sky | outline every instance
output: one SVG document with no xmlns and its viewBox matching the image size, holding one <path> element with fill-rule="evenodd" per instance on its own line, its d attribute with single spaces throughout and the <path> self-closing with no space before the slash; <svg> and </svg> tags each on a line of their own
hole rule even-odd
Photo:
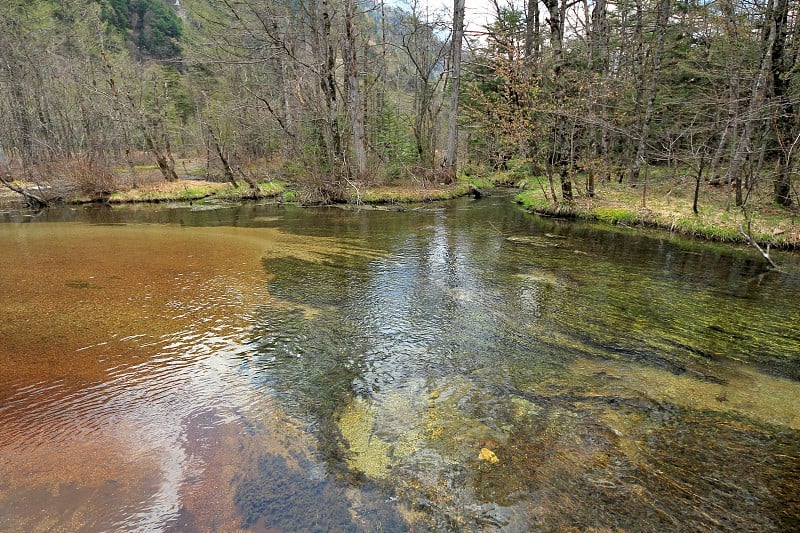
<svg viewBox="0 0 800 533">
<path fill-rule="evenodd" d="M 465 20 L 470 30 L 476 30 L 486 25 L 488 21 L 493 20 L 493 8 L 487 0 L 465 0 Z M 452 1 L 449 8 L 452 12 Z"/>
<path fill-rule="evenodd" d="M 489 20 L 493 19 L 493 8 L 490 0 L 465 0 L 465 21 L 469 30 L 473 31 L 482 29 Z M 430 7 L 431 11 L 442 10 L 452 14 L 453 8 L 453 0 L 418 0 L 418 5 L 422 6 L 426 5 Z M 411 0 L 397 0 L 397 4 L 407 7 Z M 497 0 L 502 5 L 509 0 Z M 387 3 L 391 1 L 387 0 Z"/>
</svg>

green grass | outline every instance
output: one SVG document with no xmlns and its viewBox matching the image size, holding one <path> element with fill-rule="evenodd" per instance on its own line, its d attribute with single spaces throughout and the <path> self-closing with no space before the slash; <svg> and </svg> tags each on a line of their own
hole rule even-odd
<svg viewBox="0 0 800 533">
<path fill-rule="evenodd" d="M 592 210 L 592 212 L 599 221 L 611 224 L 632 224 L 637 222 L 638 218 L 637 213 L 632 212 L 625 208 L 609 207 L 597 207 Z"/>
<path fill-rule="evenodd" d="M 536 212 L 540 212 L 549 210 L 552 204 L 546 199 L 541 191 L 536 189 L 530 189 L 532 190 L 527 190 L 520 193 L 514 198 L 516 202 L 526 209 Z"/>
<path fill-rule="evenodd" d="M 262 195 L 269 197 L 280 196 L 289 191 L 286 191 L 286 183 L 282 181 L 267 181 L 259 184 L 260 191 Z"/>
<path fill-rule="evenodd" d="M 491 179 L 487 177 L 482 177 L 472 176 L 467 178 L 461 180 L 461 181 L 478 189 L 483 189 L 492 188 L 498 185 L 497 183 Z"/>
<path fill-rule="evenodd" d="M 199 178 L 205 177 L 206 173 L 206 169 L 203 167 L 196 167 L 188 169 L 188 175 L 190 175 Z"/>
<path fill-rule="evenodd" d="M 769 180 L 764 178 L 762 189 L 754 191 L 749 197 L 745 212 L 734 205 L 730 187 L 714 187 L 702 182 L 699 196 L 698 213 L 692 211 L 694 181 L 687 172 L 675 172 L 670 169 L 650 167 L 646 187 L 644 181 L 634 188 L 627 183 L 609 182 L 596 184 L 595 195 L 590 198 L 585 192 L 585 176 L 579 175 L 573 179 L 574 202 L 552 202 L 541 186 L 546 180 L 538 182 L 535 177 L 526 178 L 524 185 L 530 188 L 516 197 L 516 201 L 529 211 L 547 215 L 596 220 L 608 224 L 643 225 L 660 228 L 673 232 L 711 240 L 730 242 L 744 242 L 739 230 L 740 225 L 759 243 L 782 247 L 800 247 L 800 213 L 782 208 L 772 201 Z"/>
<path fill-rule="evenodd" d="M 674 225 L 674 229 L 681 233 L 705 238 L 711 240 L 735 242 L 742 240 L 737 228 L 713 223 L 697 216 L 691 217 L 680 217 L 675 220 Z"/>
<path fill-rule="evenodd" d="M 266 181 L 258 184 L 258 190 L 254 191 L 250 186 L 241 182 L 235 187 L 230 185 L 218 191 L 214 196 L 220 199 L 234 201 L 258 198 L 272 198 L 280 196 L 284 193 L 286 186 L 284 182 L 278 181 Z"/>
<path fill-rule="evenodd" d="M 422 189 L 390 188 L 367 189 L 361 193 L 361 201 L 365 203 L 377 204 L 390 203 L 412 203 L 448 200 L 469 194 L 470 188 L 468 183 L 462 183 L 454 187 Z"/>
</svg>

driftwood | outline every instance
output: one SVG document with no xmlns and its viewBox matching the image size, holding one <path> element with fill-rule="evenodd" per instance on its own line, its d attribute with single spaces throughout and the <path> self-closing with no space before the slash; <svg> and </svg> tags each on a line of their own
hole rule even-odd
<svg viewBox="0 0 800 533">
<path fill-rule="evenodd" d="M 739 232 L 744 238 L 746 243 L 752 246 L 757 249 L 772 268 L 777 269 L 779 268 L 775 262 L 771 258 L 769 254 L 770 252 L 770 246 L 768 243 L 765 250 L 753 239 L 746 233 L 741 225 L 739 225 Z"/>
<path fill-rule="evenodd" d="M 0 182 L 9 189 L 23 196 L 27 204 L 35 208 L 40 208 L 47 207 L 50 203 L 47 199 L 28 190 L 14 183 L 9 176 L 0 173 Z"/>
</svg>

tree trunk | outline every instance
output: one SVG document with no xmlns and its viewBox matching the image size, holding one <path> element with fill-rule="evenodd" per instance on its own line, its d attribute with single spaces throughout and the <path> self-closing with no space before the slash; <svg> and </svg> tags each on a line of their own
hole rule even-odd
<svg viewBox="0 0 800 533">
<path fill-rule="evenodd" d="M 604 73 L 607 60 L 608 34 L 608 29 L 606 7 L 606 0 L 596 0 L 594 7 L 591 14 L 591 28 L 589 36 L 589 68 L 594 72 L 600 74 Z"/>
<path fill-rule="evenodd" d="M 237 186 L 233 171 L 231 167 L 228 159 L 225 155 L 220 142 L 210 125 L 208 125 L 208 132 L 210 140 L 221 163 L 222 163 L 225 179 L 235 187 Z"/>
<path fill-rule="evenodd" d="M 442 165 L 447 173 L 447 181 L 451 183 L 455 181 L 455 175 L 457 160 L 458 138 L 458 117 L 462 46 L 464 26 L 464 20 L 465 0 L 454 0 L 454 7 L 452 41 L 451 45 L 450 104 L 448 127 L 448 140 L 446 153 Z"/>
<path fill-rule="evenodd" d="M 609 164 L 608 141 L 608 124 L 607 107 L 603 101 L 607 91 L 608 61 L 608 28 L 606 6 L 606 0 L 597 0 L 592 15 L 592 23 L 589 44 L 589 67 L 595 74 L 596 78 L 590 86 L 590 103 L 593 115 L 597 117 L 601 123 L 600 127 L 593 130 L 591 144 L 591 158 L 589 174 L 587 185 L 587 194 L 593 198 L 595 194 L 595 176 L 602 154 L 603 182 L 610 171 Z"/>
<path fill-rule="evenodd" d="M 727 120 L 711 162 L 710 169 L 712 176 L 709 183 L 717 186 L 721 181 L 721 163 L 730 140 L 735 135 L 739 112 L 739 73 L 735 63 L 737 59 L 733 54 L 727 64 L 730 72 L 729 85 Z M 725 18 L 725 28 L 728 38 L 734 42 L 737 38 L 737 30 L 734 7 L 731 0 L 724 0 L 720 5 Z"/>
<path fill-rule="evenodd" d="M 283 140 L 283 156 L 289 158 L 294 157 L 297 152 L 297 136 L 294 121 L 294 115 L 296 112 L 292 107 L 292 91 L 295 83 L 293 73 L 290 72 L 288 63 L 282 55 L 279 57 L 281 77 L 282 113 L 282 123 L 279 119 L 279 123 L 284 131 Z M 287 42 L 287 47 L 290 46 Z"/>
<path fill-rule="evenodd" d="M 545 4 L 548 10 L 550 17 L 547 19 L 550 27 L 550 39 L 552 51 L 553 61 L 554 79 L 560 79 L 561 71 L 563 64 L 563 41 L 564 13 L 558 0 L 545 0 Z"/>
<path fill-rule="evenodd" d="M 546 0 L 545 4 L 550 15 L 548 21 L 550 28 L 550 38 L 553 65 L 552 80 L 554 91 L 555 108 L 552 135 L 552 149 L 550 155 L 550 165 L 556 168 L 560 177 L 563 200 L 569 202 L 573 200 L 572 187 L 570 179 L 569 167 L 572 163 L 570 157 L 568 127 L 564 116 L 560 113 L 564 107 L 566 90 L 564 86 L 563 71 L 564 60 L 563 53 L 563 39 L 565 8 L 558 0 Z"/>
<path fill-rule="evenodd" d="M 540 47 L 540 32 L 539 9 L 539 0 L 527 0 L 526 8 L 525 51 L 525 62 L 529 67 L 534 65 L 538 59 Z"/>
<path fill-rule="evenodd" d="M 763 106 L 766 96 L 766 86 L 771 67 L 774 44 L 777 36 L 777 30 L 774 18 L 770 16 L 766 19 L 768 24 L 765 28 L 763 40 L 764 41 L 759 69 L 753 80 L 750 98 L 742 132 L 735 149 L 728 173 L 728 182 L 733 183 L 736 194 L 736 205 L 740 207 L 743 203 L 742 190 L 742 173 L 744 165 L 751 152 L 752 137 L 757 123 L 762 120 Z M 774 7 L 773 0 L 769 0 L 767 12 L 772 14 Z"/>
<path fill-rule="evenodd" d="M 326 113 L 325 122 L 325 132 L 330 170 L 336 171 L 337 163 L 341 160 L 342 152 L 340 131 L 339 133 L 336 86 L 336 59 L 332 41 L 330 8 L 328 0 L 320 0 L 320 9 L 321 27 L 318 32 L 320 61 L 322 67 L 320 81 L 322 91 L 324 96 Z"/>
<path fill-rule="evenodd" d="M 637 185 L 642 163 L 644 162 L 646 155 L 646 147 L 655 106 L 655 102 L 659 85 L 659 78 L 661 67 L 661 57 L 663 52 L 667 26 L 669 21 L 670 9 L 670 0 L 660 0 L 659 9 L 656 24 L 657 37 L 655 45 L 651 53 L 652 57 L 652 72 L 649 87 L 649 93 L 645 112 L 639 127 L 637 149 L 631 164 L 630 184 L 633 188 Z"/>
<path fill-rule="evenodd" d="M 348 104 L 350 117 L 352 122 L 353 148 L 355 157 L 356 175 L 360 180 L 367 174 L 367 158 L 365 142 L 365 130 L 364 109 L 361 101 L 360 82 L 356 53 L 356 37 L 354 25 L 355 0 L 346 0 L 345 9 L 345 22 L 344 59 L 348 82 Z"/>
<path fill-rule="evenodd" d="M 16 184 L 4 173 L 0 173 L 0 182 L 9 189 L 21 195 L 29 206 L 36 208 L 40 208 L 47 207 L 50 202 L 42 196 L 32 193 L 26 189 Z"/>
<path fill-rule="evenodd" d="M 776 202 L 785 207 L 789 207 L 792 203 L 791 190 L 791 175 L 793 160 L 792 149 L 796 119 L 794 115 L 794 105 L 790 93 L 790 74 L 795 69 L 786 54 L 786 44 L 788 29 L 788 0 L 776 0 L 773 12 L 773 21 L 775 32 L 775 37 L 771 54 L 772 86 L 776 117 L 774 122 L 778 145 L 776 150 L 778 163 L 773 183 L 774 198 Z"/>
<path fill-rule="evenodd" d="M 712 174 L 711 183 L 717 186 L 720 182 L 721 171 L 720 166 L 726 149 L 732 134 L 735 130 L 738 117 L 738 100 L 739 96 L 738 75 L 732 70 L 731 72 L 727 118 L 726 123 L 721 135 L 718 145 L 711 163 L 711 170 Z"/>
<path fill-rule="evenodd" d="M 696 215 L 699 213 L 698 208 L 699 195 L 700 187 L 702 179 L 702 175 L 704 170 L 707 152 L 707 148 L 704 146 L 702 149 L 701 158 L 695 180 L 695 186 L 693 196 L 693 204 L 692 209 L 694 214 Z"/>
<path fill-rule="evenodd" d="M 572 185 L 568 169 L 565 165 L 561 169 L 561 176 L 560 174 L 561 181 L 562 197 L 564 201 L 569 202 L 573 201 L 573 196 Z"/>
</svg>

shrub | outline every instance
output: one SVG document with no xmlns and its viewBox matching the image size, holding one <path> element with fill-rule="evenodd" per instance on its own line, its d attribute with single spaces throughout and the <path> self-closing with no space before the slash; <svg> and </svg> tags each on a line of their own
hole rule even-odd
<svg viewBox="0 0 800 533">
<path fill-rule="evenodd" d="M 113 192 L 119 189 L 119 183 L 111 169 L 105 164 L 85 158 L 69 160 L 59 160 L 40 165 L 34 169 L 30 169 L 32 174 L 41 176 L 43 180 L 35 180 L 39 183 L 48 183 L 50 194 L 55 198 L 65 199 L 78 196 L 92 200 L 107 197 Z"/>
</svg>

